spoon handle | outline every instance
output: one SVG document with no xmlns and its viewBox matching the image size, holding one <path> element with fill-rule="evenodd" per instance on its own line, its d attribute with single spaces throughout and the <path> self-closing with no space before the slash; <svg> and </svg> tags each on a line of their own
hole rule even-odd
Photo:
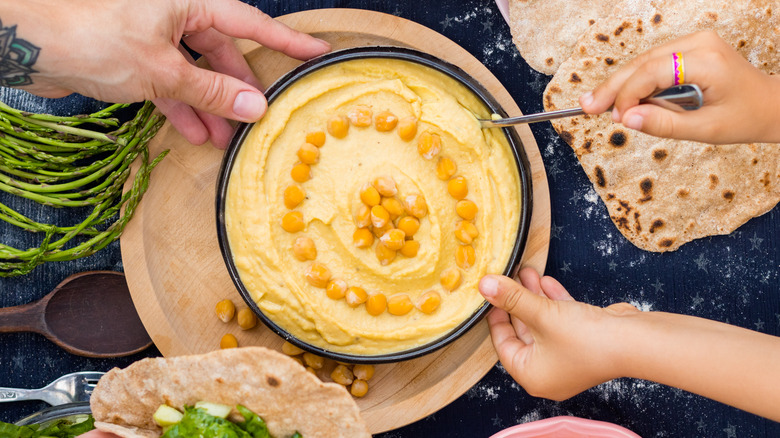
<svg viewBox="0 0 780 438">
<path fill-rule="evenodd" d="M 657 105 L 664 106 L 668 103 L 676 104 L 685 110 L 694 110 L 700 108 L 703 103 L 703 96 L 699 87 L 694 84 L 684 84 L 671 87 L 661 91 L 647 98 L 640 100 L 640 104 L 652 103 Z M 503 118 L 494 120 L 482 119 L 478 119 L 482 127 L 502 127 L 515 125 L 519 124 L 541 122 L 559 118 L 576 116 L 586 114 L 581 108 L 571 108 L 516 117 Z"/>
<path fill-rule="evenodd" d="M 6 308 L 0 308 L 0 333 L 27 332 L 33 332 L 45 334 L 46 330 L 45 328 L 44 311 L 48 299 L 43 299 L 32 303 Z"/>
</svg>

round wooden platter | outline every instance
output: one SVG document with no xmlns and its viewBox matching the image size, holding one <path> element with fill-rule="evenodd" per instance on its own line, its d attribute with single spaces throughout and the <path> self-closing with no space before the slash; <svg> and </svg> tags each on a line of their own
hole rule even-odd
<svg viewBox="0 0 780 438">
<path fill-rule="evenodd" d="M 228 274 L 219 250 L 216 233 L 215 200 L 216 180 L 223 152 L 208 146 L 192 146 L 167 123 L 149 145 L 153 156 L 168 148 L 171 152 L 154 171 L 149 189 L 121 239 L 121 249 L 125 273 L 135 306 L 150 336 L 164 356 L 202 353 L 218 349 L 220 337 L 229 332 L 235 334 L 241 346 L 260 345 L 279 350 L 283 341 L 263 325 L 248 331 L 241 331 L 234 322 L 223 324 L 214 315 L 214 305 L 227 297 L 239 305 L 243 303 Z M 484 321 L 447 347 L 415 360 L 377 366 L 368 395 L 357 402 L 372 434 L 397 428 L 420 419 L 447 405 L 474 385 L 495 365 L 497 358 L 490 340 L 487 325 Z M 380 45 L 408 46 L 432 54 L 459 66 L 481 82 L 498 100 L 511 116 L 521 112 L 509 94 L 485 66 L 458 45 L 428 28 L 391 15 L 354 9 L 326 9 L 301 12 L 277 18 L 289 26 L 330 42 L 334 50 L 357 46 Z M 531 164 L 533 187 L 533 213 L 529 237 L 523 260 L 524 266 L 531 266 L 542 272 L 546 262 L 550 233 L 550 203 L 548 185 L 540 153 L 529 127 L 521 126 L 518 130 Z M 246 41 L 237 41 L 238 45 L 263 84 L 268 85 L 301 62 Z M 327 381 L 327 369 L 320 373 Z"/>
</svg>

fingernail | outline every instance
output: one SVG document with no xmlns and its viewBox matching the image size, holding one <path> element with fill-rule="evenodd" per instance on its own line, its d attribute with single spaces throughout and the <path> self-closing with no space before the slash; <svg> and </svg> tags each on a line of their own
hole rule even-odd
<svg viewBox="0 0 780 438">
<path fill-rule="evenodd" d="M 494 298 L 498 293 L 498 281 L 495 277 L 489 276 L 484 276 L 479 283 L 479 290 L 482 295 L 486 298 Z"/>
<path fill-rule="evenodd" d="M 248 91 L 244 91 L 239 93 L 234 101 L 233 110 L 236 115 L 242 119 L 254 121 L 259 119 L 264 113 L 266 105 L 265 98 L 260 93 Z"/>
<path fill-rule="evenodd" d="M 618 109 L 617 108 L 613 108 L 611 113 L 612 119 L 615 122 L 620 122 L 621 118 L 620 117 L 620 113 Z"/>
<path fill-rule="evenodd" d="M 628 116 L 624 124 L 628 128 L 636 130 L 641 130 L 643 123 L 643 117 L 638 114 L 633 114 Z"/>
<path fill-rule="evenodd" d="M 590 106 L 593 102 L 594 100 L 593 93 L 589 91 L 581 96 L 580 99 L 581 104 L 583 107 L 586 106 Z"/>
<path fill-rule="evenodd" d="M 325 47 L 329 50 L 331 49 L 331 44 L 321 39 L 317 38 L 314 39 L 317 40 L 319 42 Z"/>
</svg>

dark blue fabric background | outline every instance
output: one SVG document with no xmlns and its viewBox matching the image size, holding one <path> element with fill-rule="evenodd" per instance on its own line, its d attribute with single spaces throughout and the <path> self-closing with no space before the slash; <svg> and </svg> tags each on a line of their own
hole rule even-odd
<svg viewBox="0 0 780 438">
<path fill-rule="evenodd" d="M 707 238 L 689 243 L 673 253 L 661 254 L 640 251 L 621 236 L 607 216 L 605 208 L 588 181 L 570 148 L 557 136 L 548 123 L 532 125 L 547 171 L 552 201 L 552 233 L 546 273 L 559 279 L 577 299 L 601 306 L 625 300 L 644 310 L 675 312 L 713 319 L 774 335 L 780 335 L 780 247 L 777 240 L 780 228 L 779 208 L 748 222 L 731 235 Z M 613 422 L 629 428 L 644 437 L 780 437 L 779 424 L 673 388 L 641 380 L 619 379 L 599 386 L 561 403 L 528 396 L 499 365 L 455 402 L 423 420 L 379 436 L 384 437 L 486 437 L 509 426 L 559 415 L 568 415 Z M 542 110 L 541 94 L 550 78 L 529 69 L 512 42 L 510 33 L 495 4 L 489 0 L 440 1 L 428 3 L 416 1 L 247 1 L 273 16 L 314 8 L 345 7 L 377 10 L 410 19 L 447 36 L 479 59 L 497 76 L 526 114 Z M 114 366 L 125 366 L 142 357 L 160 355 L 155 347 L 135 356 L 112 360 L 94 360 L 67 354 L 37 334 L 0 334 L 0 386 L 40 387 L 64 373 L 82 370 L 107 370 Z M 117 241 L 101 252 L 83 260 L 44 265 L 25 277 L 0 280 L 0 305 L 5 307 L 29 302 L 46 295 L 59 281 L 76 272 L 99 269 L 123 270 Z M 74 114 L 92 111 L 101 104 L 76 96 L 55 101 L 33 98 L 25 94 L 2 89 L 0 100 L 31 111 Z M 44 210 L 0 192 L 0 201 L 28 214 L 64 224 L 74 221 L 72 212 Z M 0 405 L 0 421 L 13 421 L 47 406 L 36 401 Z M 37 246 L 41 237 L 0 226 L 0 242 L 19 247 Z"/>
</svg>

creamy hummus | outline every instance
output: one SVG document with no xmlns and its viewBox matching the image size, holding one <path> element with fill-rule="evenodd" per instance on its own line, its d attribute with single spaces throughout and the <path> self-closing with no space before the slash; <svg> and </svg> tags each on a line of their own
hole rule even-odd
<svg viewBox="0 0 780 438">
<path fill-rule="evenodd" d="M 516 239 L 520 214 L 519 178 L 513 154 L 503 133 L 497 129 L 481 129 L 475 117 L 490 118 L 490 111 L 468 89 L 446 75 L 414 62 L 376 58 L 348 61 L 322 68 L 298 80 L 271 104 L 265 116 L 252 129 L 237 156 L 229 181 L 225 213 L 229 244 L 242 281 L 266 316 L 304 342 L 332 351 L 358 355 L 378 355 L 405 350 L 431 342 L 463 322 L 484 302 L 476 287 L 483 274 L 504 272 Z M 380 132 L 372 127 L 350 126 L 347 135 L 340 139 L 328 134 L 316 164 L 311 165 L 311 179 L 301 184 L 307 198 L 293 210 L 302 212 L 305 229 L 292 233 L 281 228 L 282 218 L 290 211 L 284 201 L 284 189 L 292 183 L 291 168 L 300 161 L 296 153 L 310 131 L 325 131 L 330 117 L 347 114 L 357 106 L 372 108 L 374 114 L 388 110 L 400 119 L 413 116 L 418 120 L 416 137 L 427 131 L 441 136 L 441 154 L 456 163 L 458 175 L 468 180 L 468 197 L 480 208 L 473 222 L 480 234 L 473 242 L 475 263 L 467 269 L 460 269 L 463 283 L 451 293 L 440 285 L 441 272 L 454 267 L 459 243 L 454 234 L 459 218 L 455 210 L 456 200 L 448 194 L 447 182 L 437 178 L 437 159 L 426 160 L 418 153 L 417 138 L 405 142 L 396 131 Z M 399 194 L 423 194 L 428 206 L 428 214 L 420 219 L 420 227 L 414 237 L 421 245 L 415 257 L 397 256 L 390 264 L 381 264 L 372 248 L 357 248 L 353 243 L 356 211 L 361 207 L 360 189 L 379 176 L 390 176 L 396 183 Z M 391 296 L 405 292 L 413 301 L 430 290 L 439 291 L 442 303 L 429 315 L 416 308 L 401 317 L 386 312 L 373 317 L 363 305 L 353 308 L 343 299 L 330 299 L 324 290 L 306 281 L 305 274 L 312 261 L 299 261 L 292 252 L 293 243 L 300 236 L 310 237 L 316 246 L 316 260 L 349 285 Z"/>
</svg>

